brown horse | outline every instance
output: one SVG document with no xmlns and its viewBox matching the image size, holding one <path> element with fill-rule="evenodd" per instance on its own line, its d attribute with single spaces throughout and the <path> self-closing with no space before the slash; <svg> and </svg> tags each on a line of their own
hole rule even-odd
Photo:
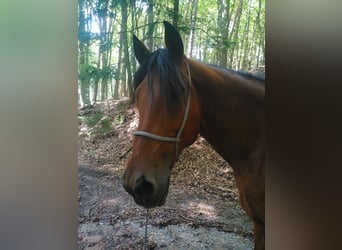
<svg viewBox="0 0 342 250">
<path fill-rule="evenodd" d="M 193 143 L 200 133 L 226 161 L 232 166 L 240 196 L 241 205 L 254 223 L 254 239 L 255 249 L 265 249 L 265 243 L 265 144 L 265 90 L 264 79 L 247 74 L 204 64 L 185 57 L 183 43 L 179 34 L 171 24 L 164 22 L 166 49 L 159 49 L 152 53 L 135 36 L 133 40 L 135 56 L 141 65 L 134 77 L 135 87 L 135 94 L 139 116 L 138 131 L 134 132 L 134 139 L 132 153 L 123 176 L 123 185 L 126 191 L 133 196 L 136 203 L 147 208 L 164 205 L 168 192 L 170 171 L 182 150 Z"/>
</svg>

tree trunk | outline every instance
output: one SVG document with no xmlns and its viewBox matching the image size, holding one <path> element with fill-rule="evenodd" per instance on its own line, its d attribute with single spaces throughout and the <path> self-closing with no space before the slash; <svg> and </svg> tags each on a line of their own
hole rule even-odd
<svg viewBox="0 0 342 250">
<path fill-rule="evenodd" d="M 92 103 L 95 104 L 97 100 L 98 91 L 98 87 L 99 83 L 98 85 L 100 79 L 98 73 L 98 71 L 94 79 L 94 87 L 93 92 Z"/>
<path fill-rule="evenodd" d="M 153 44 L 154 40 L 153 36 L 154 26 L 154 4 L 153 0 L 148 0 L 148 5 L 149 5 L 147 10 L 148 18 L 148 25 L 147 38 L 148 38 L 147 42 L 147 46 L 150 50 L 151 52 L 153 49 Z"/>
<path fill-rule="evenodd" d="M 133 90 L 132 83 L 132 73 L 130 65 L 129 45 L 128 44 L 128 28 L 127 30 L 128 15 L 127 10 L 128 12 L 128 5 L 126 1 L 122 1 L 121 4 L 122 24 L 123 39 L 123 43 L 124 63 L 125 73 L 127 73 L 126 94 L 130 97 L 132 97 Z"/>
<path fill-rule="evenodd" d="M 196 21 L 198 5 L 198 0 L 194 0 L 192 12 L 191 19 L 191 28 L 189 40 L 188 51 L 188 57 L 190 57 L 191 59 L 193 52 L 194 39 L 195 33 Z"/>
<path fill-rule="evenodd" d="M 100 46 L 99 48 L 97 62 L 97 71 L 94 82 L 94 88 L 92 102 L 93 104 L 96 103 L 98 94 L 98 89 L 100 78 L 99 72 L 100 68 L 101 58 Z"/>
<path fill-rule="evenodd" d="M 122 73 L 122 60 L 123 42 L 123 28 L 121 24 L 120 38 L 119 41 L 118 57 L 117 70 L 118 74 L 119 72 L 120 77 L 117 78 L 115 82 L 114 93 L 114 99 L 118 99 L 119 97 L 119 87 L 120 83 L 122 80 L 121 75 L 122 77 L 121 71 Z"/>
<path fill-rule="evenodd" d="M 237 67 L 236 62 L 234 59 L 235 53 L 238 51 L 239 47 L 238 41 L 238 37 L 240 22 L 242 11 L 243 4 L 243 0 L 239 0 L 238 8 L 237 9 L 234 20 L 234 24 L 232 30 L 232 31 L 229 37 L 229 41 L 230 41 L 235 43 L 234 48 L 231 52 L 230 55 L 230 59 L 229 61 L 230 67 L 235 68 Z"/>
<path fill-rule="evenodd" d="M 178 25 L 179 13 L 179 0 L 174 0 L 173 18 L 173 26 L 177 29 L 178 29 Z"/>
<path fill-rule="evenodd" d="M 218 64 L 223 67 L 227 67 L 228 65 L 227 61 L 228 57 L 228 45 L 229 39 L 228 41 L 229 21 L 229 14 L 230 0 L 219 0 L 217 1 L 218 7 L 218 19 L 217 24 L 218 22 L 218 28 L 220 33 L 220 37 L 218 51 Z"/>
<path fill-rule="evenodd" d="M 246 19 L 245 24 L 242 42 L 242 50 L 241 57 L 239 65 L 240 70 L 241 69 L 247 70 L 250 68 L 249 53 L 250 46 L 249 35 L 250 30 L 249 25 L 250 27 L 250 22 L 251 14 L 249 9 L 247 16 L 247 21 Z"/>
<path fill-rule="evenodd" d="M 132 38 L 136 31 L 136 27 L 138 26 L 138 18 L 135 12 L 136 4 L 135 6 L 135 1 L 132 1 L 131 4 L 131 18 L 132 28 L 130 33 L 130 37 Z M 132 49 L 130 54 L 131 55 L 130 59 L 132 67 L 132 72 L 135 72 L 136 70 L 137 65 L 136 64 L 135 56 Z M 131 45 L 131 49 L 133 45 L 132 43 L 132 40 L 131 38 L 128 42 L 129 45 Z"/>
<path fill-rule="evenodd" d="M 85 13 L 86 10 L 85 1 L 80 0 L 79 2 L 78 21 L 79 19 L 78 27 L 79 33 L 84 36 L 88 33 L 87 24 Z M 79 39 L 79 52 L 80 50 L 79 59 L 79 70 L 83 66 L 87 64 L 88 64 L 88 49 L 90 45 L 88 40 L 83 38 L 84 39 Z M 87 106 L 90 102 L 89 91 L 90 90 L 89 85 L 89 81 L 86 81 L 88 80 L 82 78 L 79 83 L 81 99 L 81 107 Z"/>
</svg>

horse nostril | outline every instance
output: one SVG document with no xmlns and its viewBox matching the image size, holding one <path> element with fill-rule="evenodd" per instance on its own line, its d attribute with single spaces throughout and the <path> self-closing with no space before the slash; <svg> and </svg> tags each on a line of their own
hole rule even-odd
<svg viewBox="0 0 342 250">
<path fill-rule="evenodd" d="M 133 189 L 134 194 L 138 195 L 139 196 L 152 196 L 154 193 L 154 187 L 153 183 L 147 181 L 144 176 L 141 176 L 136 182 Z"/>
</svg>

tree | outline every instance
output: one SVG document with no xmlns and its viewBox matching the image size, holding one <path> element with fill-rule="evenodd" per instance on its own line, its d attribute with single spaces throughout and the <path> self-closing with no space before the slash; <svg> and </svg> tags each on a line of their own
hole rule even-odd
<svg viewBox="0 0 342 250">
<path fill-rule="evenodd" d="M 178 28 L 179 12 L 179 0 L 174 0 L 173 3 L 174 1 L 173 12 L 173 25 L 177 30 Z"/>
<path fill-rule="evenodd" d="M 124 54 L 123 61 L 124 65 L 122 73 L 127 76 L 127 83 L 125 87 L 125 91 L 124 91 L 126 96 L 132 97 L 133 90 L 132 83 L 132 79 L 131 75 L 132 75 L 130 63 L 129 47 L 128 40 L 128 15 L 127 13 L 128 9 L 128 5 L 127 1 L 123 0 L 122 2 L 121 0 L 121 6 L 122 24 L 122 28 L 121 30 L 122 34 L 123 54 Z"/>
<path fill-rule="evenodd" d="M 227 58 L 228 60 L 228 48 L 230 44 L 228 37 L 229 25 L 229 12 L 230 0 L 217 0 L 218 8 L 218 15 L 217 24 L 220 37 L 218 44 L 218 64 L 223 67 L 227 67 L 228 65 Z"/>
<path fill-rule="evenodd" d="M 148 38 L 147 43 L 147 47 L 151 50 L 153 50 L 153 44 L 154 40 L 153 36 L 154 26 L 154 5 L 153 0 L 148 0 L 147 17 L 148 27 L 147 36 Z"/>
<path fill-rule="evenodd" d="M 196 25 L 196 21 L 198 5 L 198 0 L 193 0 L 192 9 L 191 15 L 190 34 L 188 46 L 188 51 L 187 55 L 190 57 L 192 57 L 194 44 L 195 30 Z"/>
<path fill-rule="evenodd" d="M 84 38 L 84 37 L 86 33 L 86 28 L 85 24 L 86 20 L 85 13 L 85 1 L 83 0 L 79 0 L 78 3 L 78 38 L 79 44 L 78 42 L 79 52 L 79 65 L 80 65 L 78 74 L 79 76 L 79 81 L 81 100 L 81 104 L 82 106 L 86 105 L 90 103 L 89 96 L 89 86 L 86 82 L 86 79 L 80 79 L 81 77 L 82 68 L 81 67 L 87 63 L 86 48 L 86 42 Z"/>
</svg>

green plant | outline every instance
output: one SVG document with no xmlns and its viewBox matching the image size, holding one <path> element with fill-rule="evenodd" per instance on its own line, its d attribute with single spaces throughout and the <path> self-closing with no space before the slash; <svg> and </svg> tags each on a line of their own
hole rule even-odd
<svg viewBox="0 0 342 250">
<path fill-rule="evenodd" d="M 85 121 L 88 126 L 91 127 L 95 126 L 104 116 L 104 114 L 102 113 L 97 113 L 95 114 L 84 116 Z"/>
<path fill-rule="evenodd" d="M 125 116 L 121 113 L 119 113 L 119 114 L 115 116 L 114 120 L 116 124 L 123 124 L 124 120 L 125 120 Z"/>
<path fill-rule="evenodd" d="M 97 131 L 99 133 L 105 133 L 109 132 L 112 128 L 111 121 L 108 117 L 104 117 L 100 122 L 100 125 Z"/>
</svg>

